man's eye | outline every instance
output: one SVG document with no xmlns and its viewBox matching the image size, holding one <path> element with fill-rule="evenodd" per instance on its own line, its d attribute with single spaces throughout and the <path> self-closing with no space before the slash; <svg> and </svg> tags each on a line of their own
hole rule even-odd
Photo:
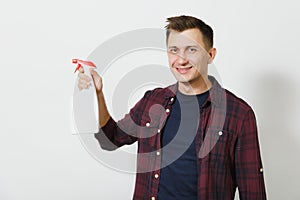
<svg viewBox="0 0 300 200">
<path fill-rule="evenodd" d="M 173 48 L 169 49 L 170 52 L 175 54 L 176 52 L 177 54 L 177 49 L 176 48 Z"/>
<path fill-rule="evenodd" d="M 197 49 L 195 48 L 189 48 L 189 52 L 193 53 L 197 51 Z"/>
</svg>

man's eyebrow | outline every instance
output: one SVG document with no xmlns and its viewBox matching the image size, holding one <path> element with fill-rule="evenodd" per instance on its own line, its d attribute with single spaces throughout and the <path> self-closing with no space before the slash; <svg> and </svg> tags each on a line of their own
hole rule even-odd
<svg viewBox="0 0 300 200">
<path fill-rule="evenodd" d="M 195 47 L 195 48 L 199 48 L 199 46 L 197 45 L 188 45 L 190 46 L 186 46 L 186 48 Z"/>
<path fill-rule="evenodd" d="M 199 48 L 199 46 L 197 45 L 189 45 L 184 47 L 185 48 L 189 48 L 194 47 L 195 48 Z M 170 46 L 167 48 L 179 48 L 176 46 Z"/>
</svg>

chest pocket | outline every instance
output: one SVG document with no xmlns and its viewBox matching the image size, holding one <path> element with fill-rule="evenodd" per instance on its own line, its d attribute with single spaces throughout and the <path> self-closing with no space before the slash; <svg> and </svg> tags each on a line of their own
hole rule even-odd
<svg viewBox="0 0 300 200">
<path fill-rule="evenodd" d="M 156 128 L 157 129 L 162 127 L 162 124 L 165 120 L 167 116 L 165 109 L 162 105 L 158 104 L 155 104 L 151 106 L 148 112 L 143 112 L 141 116 L 141 126 L 149 129 L 154 128 Z"/>
<path fill-rule="evenodd" d="M 155 150 L 157 149 L 157 145 L 160 144 L 160 132 L 162 128 L 163 124 L 167 117 L 166 113 L 165 112 L 165 108 L 161 105 L 157 104 L 153 104 L 150 108 L 148 112 L 144 112 L 141 116 L 140 126 L 138 131 L 139 133 L 139 142 L 144 144 L 142 145 L 144 146 L 148 146 L 148 150 L 150 151 Z"/>
<path fill-rule="evenodd" d="M 224 162 L 228 161 L 233 160 L 234 156 L 234 145 L 236 138 L 235 134 L 226 130 L 214 129 L 208 128 L 205 138 L 200 148 L 199 154 L 199 158 L 203 162 L 207 161 L 208 162 Z"/>
</svg>

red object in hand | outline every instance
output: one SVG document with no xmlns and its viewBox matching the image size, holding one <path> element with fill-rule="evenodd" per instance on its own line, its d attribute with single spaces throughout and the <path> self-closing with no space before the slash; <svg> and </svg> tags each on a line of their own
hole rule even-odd
<svg viewBox="0 0 300 200">
<path fill-rule="evenodd" d="M 93 62 L 89 61 L 87 61 L 76 59 L 72 59 L 72 63 L 77 64 L 77 66 L 74 72 L 74 73 L 79 70 L 79 69 L 82 65 L 86 65 L 91 67 L 96 68 L 96 66 Z"/>
</svg>

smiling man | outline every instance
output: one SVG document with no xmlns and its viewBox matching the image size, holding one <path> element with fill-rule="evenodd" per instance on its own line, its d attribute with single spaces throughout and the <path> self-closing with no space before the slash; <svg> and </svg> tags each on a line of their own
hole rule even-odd
<svg viewBox="0 0 300 200">
<path fill-rule="evenodd" d="M 216 54 L 216 49 L 211 46 L 208 42 L 203 42 L 207 40 L 198 28 L 193 28 L 181 31 L 176 29 L 176 24 L 170 23 L 167 28 L 167 39 L 168 57 L 169 63 L 171 70 L 177 80 L 178 80 L 179 86 L 178 90 L 186 94 L 199 94 L 211 87 L 211 83 L 208 79 L 208 66 L 213 60 Z M 168 20 L 174 20 L 172 17 Z"/>
<path fill-rule="evenodd" d="M 266 196 L 256 123 L 254 112 L 247 103 L 227 90 L 223 89 L 214 77 L 208 75 L 208 64 L 212 63 L 216 55 L 216 50 L 213 46 L 213 30 L 201 20 L 190 16 L 178 16 L 167 19 L 166 33 L 167 53 L 171 71 L 177 80 L 176 84 L 163 88 L 158 88 L 146 92 L 144 96 L 130 111 L 125 117 L 117 122 L 112 119 L 106 107 L 102 90 L 102 79 L 95 71 L 91 71 L 94 83 L 97 91 L 99 107 L 99 132 L 94 135 L 103 149 L 113 150 L 123 145 L 138 142 L 137 172 L 135 190 L 133 199 L 138 200 L 144 199 L 151 200 L 172 200 L 176 199 L 185 200 L 233 200 L 238 187 L 240 199 L 247 200 L 265 200 Z M 88 88 L 92 81 L 84 73 L 83 69 L 80 69 L 79 78 L 79 89 Z"/>
</svg>

